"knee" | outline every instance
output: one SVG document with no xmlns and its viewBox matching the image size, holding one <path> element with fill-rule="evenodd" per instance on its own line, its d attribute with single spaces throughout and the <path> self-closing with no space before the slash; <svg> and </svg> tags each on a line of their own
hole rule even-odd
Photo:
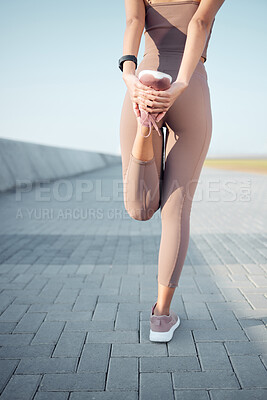
<svg viewBox="0 0 267 400">
<path fill-rule="evenodd" d="M 126 209 L 130 217 L 136 220 L 142 221 L 146 221 L 150 219 L 151 219 L 155 212 L 155 210 L 151 208 L 143 209 L 145 208 L 140 209 L 136 208 L 131 209 L 127 208 Z"/>
<path fill-rule="evenodd" d="M 159 207 L 159 201 L 158 203 L 150 204 L 152 203 L 146 205 L 144 201 L 137 201 L 135 198 L 135 201 L 129 201 L 129 200 L 125 194 L 124 201 L 124 205 L 127 212 L 131 218 L 137 220 L 142 221 L 146 221 L 152 218 L 152 217 Z"/>
</svg>

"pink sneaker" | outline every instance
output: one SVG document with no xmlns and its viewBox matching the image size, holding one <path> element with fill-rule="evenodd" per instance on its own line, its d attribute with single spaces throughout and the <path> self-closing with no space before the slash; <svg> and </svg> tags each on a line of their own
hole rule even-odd
<svg viewBox="0 0 267 400">
<path fill-rule="evenodd" d="M 180 319 L 178 315 L 171 310 L 168 316 L 164 315 L 157 316 L 153 314 L 157 303 L 155 303 L 152 308 L 150 316 L 150 335 L 149 340 L 155 342 L 167 342 L 171 340 L 173 336 L 175 330 L 180 324 Z"/>
<path fill-rule="evenodd" d="M 172 78 L 170 75 L 159 71 L 149 70 L 142 70 L 138 75 L 140 82 L 147 86 L 151 87 L 156 90 L 167 90 L 171 86 Z M 149 134 L 143 137 L 148 137 L 150 134 L 152 129 L 152 125 L 154 126 L 160 136 L 161 134 L 158 127 L 156 123 L 156 119 L 159 114 L 152 114 L 140 108 L 140 121 L 141 125 L 149 127 Z"/>
</svg>

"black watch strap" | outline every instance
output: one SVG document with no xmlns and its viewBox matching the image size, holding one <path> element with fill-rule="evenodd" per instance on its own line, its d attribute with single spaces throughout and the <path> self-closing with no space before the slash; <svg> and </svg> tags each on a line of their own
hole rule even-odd
<svg viewBox="0 0 267 400">
<path fill-rule="evenodd" d="M 133 55 L 126 55 L 122 56 L 119 60 L 119 67 L 122 72 L 123 72 L 123 63 L 126 61 L 132 61 L 134 62 L 136 66 L 135 69 L 137 68 L 137 58 Z"/>
</svg>

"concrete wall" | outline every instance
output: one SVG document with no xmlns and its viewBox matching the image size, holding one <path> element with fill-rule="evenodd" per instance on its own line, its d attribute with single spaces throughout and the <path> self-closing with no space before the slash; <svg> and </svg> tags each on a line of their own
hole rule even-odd
<svg viewBox="0 0 267 400">
<path fill-rule="evenodd" d="M 29 180 L 33 183 L 42 181 L 44 179 L 53 180 L 70 176 L 115 164 L 121 163 L 121 156 L 112 155 L 87 151 L 68 149 L 31 143 L 0 138 L 0 192 L 14 188 L 19 185 L 19 180 Z"/>
</svg>

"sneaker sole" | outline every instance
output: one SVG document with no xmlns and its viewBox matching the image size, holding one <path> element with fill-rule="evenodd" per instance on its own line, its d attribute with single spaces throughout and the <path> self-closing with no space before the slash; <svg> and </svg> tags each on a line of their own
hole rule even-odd
<svg viewBox="0 0 267 400">
<path fill-rule="evenodd" d="M 138 75 L 139 80 L 143 75 L 149 74 L 153 76 L 155 77 L 153 78 L 159 79 L 159 80 L 163 78 L 168 78 L 170 82 L 171 85 L 172 81 L 172 77 L 168 74 L 164 73 L 160 71 L 152 70 L 142 70 Z"/>
<path fill-rule="evenodd" d="M 171 340 L 173 336 L 173 334 L 175 330 L 180 324 L 180 319 L 178 315 L 178 319 L 175 325 L 172 326 L 168 332 L 158 332 L 152 331 L 150 328 L 150 335 L 149 337 L 150 341 L 159 342 L 167 342 Z"/>
<path fill-rule="evenodd" d="M 138 80 L 139 78 L 140 82 L 147 86 L 152 87 L 156 90 L 166 90 L 170 88 L 172 81 L 172 77 L 168 74 L 159 71 L 149 70 L 142 70 L 138 75 Z"/>
</svg>

